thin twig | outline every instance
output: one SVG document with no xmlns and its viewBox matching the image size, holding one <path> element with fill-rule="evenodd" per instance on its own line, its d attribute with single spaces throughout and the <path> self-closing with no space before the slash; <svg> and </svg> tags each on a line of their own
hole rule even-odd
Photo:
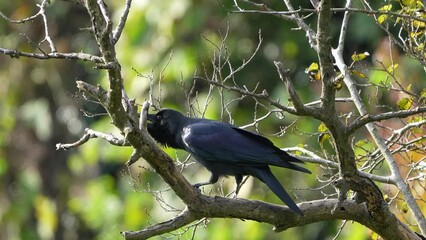
<svg viewBox="0 0 426 240">
<path fill-rule="evenodd" d="M 65 144 L 61 143 L 56 144 L 56 150 L 57 150 L 61 149 L 66 150 L 80 146 L 89 141 L 90 139 L 95 138 L 100 138 L 107 141 L 108 142 L 113 145 L 118 146 L 129 146 L 128 142 L 127 144 L 123 139 L 120 139 L 116 137 L 111 134 L 107 134 L 95 131 L 91 129 L 87 128 L 86 127 L 84 135 L 78 140 L 76 142 L 72 143 Z"/>
</svg>

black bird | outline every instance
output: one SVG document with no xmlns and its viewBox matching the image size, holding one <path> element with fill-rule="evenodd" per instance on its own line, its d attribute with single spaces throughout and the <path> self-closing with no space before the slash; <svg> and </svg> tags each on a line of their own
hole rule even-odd
<svg viewBox="0 0 426 240">
<path fill-rule="evenodd" d="M 155 114 L 148 114 L 148 132 L 155 140 L 163 145 L 178 149 L 182 149 L 188 152 L 194 156 L 196 160 L 208 169 L 212 174 L 209 181 L 196 184 L 193 186 L 198 187 L 205 185 L 213 184 L 218 181 L 219 176 L 234 176 L 239 187 L 244 175 L 250 175 L 259 179 L 267 185 L 292 211 L 304 215 L 270 170 L 269 165 L 277 166 L 295 170 L 307 173 L 312 173 L 308 170 L 293 163 L 303 163 L 302 161 L 291 156 L 277 147 L 268 139 L 258 134 L 247 131 L 227 123 L 205 119 L 186 117 L 177 111 L 169 109 L 164 109 Z"/>
</svg>

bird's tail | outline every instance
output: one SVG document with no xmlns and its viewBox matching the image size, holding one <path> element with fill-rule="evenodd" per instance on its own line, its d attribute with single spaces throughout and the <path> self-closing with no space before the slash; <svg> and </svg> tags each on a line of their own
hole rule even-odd
<svg viewBox="0 0 426 240">
<path fill-rule="evenodd" d="M 280 149 L 279 155 L 282 161 L 277 162 L 279 161 L 273 163 L 272 165 L 278 166 L 306 173 L 311 174 L 311 173 L 312 172 L 307 169 L 293 163 L 298 163 L 302 164 L 306 163 L 301 160 L 290 155 L 284 151 L 281 151 Z"/>
<path fill-rule="evenodd" d="M 293 211 L 301 215 L 305 215 L 303 213 L 285 190 L 280 183 L 272 173 L 269 168 L 265 169 L 251 168 L 247 169 L 247 170 L 250 174 L 251 175 L 259 179 L 267 185 L 285 204 Z"/>
<path fill-rule="evenodd" d="M 307 169 L 297 165 L 289 162 L 284 162 L 284 161 L 278 164 L 270 164 L 273 165 L 286 168 L 302 172 L 306 173 L 311 174 L 311 173 L 312 172 Z"/>
</svg>

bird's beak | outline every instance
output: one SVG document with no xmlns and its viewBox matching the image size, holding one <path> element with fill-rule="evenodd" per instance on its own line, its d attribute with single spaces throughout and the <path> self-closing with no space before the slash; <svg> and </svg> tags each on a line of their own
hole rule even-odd
<svg viewBox="0 0 426 240">
<path fill-rule="evenodd" d="M 156 116 L 155 114 L 147 114 L 147 120 L 151 122 L 155 122 Z"/>
</svg>

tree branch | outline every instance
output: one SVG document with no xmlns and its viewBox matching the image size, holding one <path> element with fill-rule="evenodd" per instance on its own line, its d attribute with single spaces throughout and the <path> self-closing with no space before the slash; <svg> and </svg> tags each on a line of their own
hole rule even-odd
<svg viewBox="0 0 426 240">
<path fill-rule="evenodd" d="M 396 160 L 375 126 L 371 123 L 367 123 L 366 126 L 371 135 L 378 147 L 380 151 L 386 160 L 392 173 L 392 177 L 395 181 L 397 186 L 400 190 L 404 197 L 418 225 L 421 230 L 424 236 L 426 232 L 426 221 L 410 190 L 409 186 L 407 185 L 402 177 Z M 368 116 L 368 113 L 364 104 L 359 94 L 355 81 L 351 78 L 350 73 L 347 66 L 344 62 L 343 57 L 343 52 L 338 48 L 335 50 L 333 50 L 333 55 L 336 61 L 336 64 L 342 74 L 344 74 L 344 81 L 359 112 L 362 115 Z"/>
<path fill-rule="evenodd" d="M 306 32 L 306 35 L 311 46 L 313 48 L 317 51 L 318 49 L 315 33 L 309 25 L 305 23 L 303 19 L 297 14 L 302 12 L 299 10 L 294 10 L 293 6 L 292 6 L 291 2 L 286 0 L 284 1 L 289 11 L 285 11 L 281 12 L 280 11 L 276 11 L 268 7 L 264 4 L 255 3 L 251 1 L 245 0 L 240 0 L 258 9 L 259 10 L 246 10 L 238 7 L 238 11 L 230 11 L 236 13 L 261 13 L 270 14 L 279 18 L 296 23 L 302 30 Z M 310 10 L 310 13 L 317 11 L 315 10 Z"/>
<path fill-rule="evenodd" d="M 275 61 L 274 62 L 274 63 L 281 79 L 284 83 L 288 93 L 294 106 L 297 112 L 297 115 L 302 115 L 315 116 L 313 117 L 319 118 L 320 114 L 317 112 L 317 108 L 315 108 L 304 105 L 289 78 L 288 74 L 289 70 L 285 68 L 283 64 L 281 62 Z"/>
<path fill-rule="evenodd" d="M 291 17 L 291 15 L 305 13 L 309 14 L 318 12 L 316 9 L 310 9 L 302 8 L 285 11 L 278 11 L 268 8 L 263 4 L 256 4 L 250 1 L 243 0 L 243 2 L 249 3 L 259 9 L 257 10 L 248 10 L 230 11 L 233 13 L 244 13 L 251 14 L 249 13 L 264 14 L 271 15 L 279 17 L 285 20 L 289 20 L 294 21 Z M 369 9 L 354 8 L 348 7 L 343 8 L 331 8 L 331 11 L 335 13 L 339 12 L 350 13 L 363 13 L 367 15 L 387 15 L 407 19 L 414 20 L 422 22 L 426 22 L 426 19 L 414 15 L 402 14 L 397 12 L 389 11 L 380 11 Z"/>
<path fill-rule="evenodd" d="M 265 100 L 270 104 L 286 112 L 293 114 L 298 115 L 297 110 L 296 112 L 295 108 L 285 106 L 281 104 L 277 101 L 270 99 L 268 93 L 265 91 L 259 94 L 260 93 L 256 93 L 237 87 L 230 86 L 208 79 L 203 77 L 195 76 L 192 78 L 196 80 L 201 80 L 215 86 L 223 88 L 227 90 L 237 92 L 243 95 L 245 95 Z"/>
<path fill-rule="evenodd" d="M 25 57 L 45 60 L 48 59 L 56 59 L 75 60 L 90 61 L 96 63 L 103 63 L 103 59 L 99 57 L 94 55 L 83 53 L 62 53 L 58 52 L 46 53 L 35 53 L 23 52 L 16 50 L 9 49 L 3 48 L 0 47 L 0 52 L 13 58 Z"/>
<path fill-rule="evenodd" d="M 198 219 L 187 209 L 186 209 L 177 216 L 172 219 L 146 228 L 142 230 L 136 231 L 127 231 L 120 233 L 127 239 L 146 239 L 166 233 L 168 233 L 183 227 L 193 222 Z"/>
<path fill-rule="evenodd" d="M 382 225 L 377 225 L 369 216 L 369 214 L 364 204 L 358 204 L 353 201 L 347 200 L 343 201 L 336 210 L 334 209 L 337 203 L 337 199 L 329 199 L 306 202 L 299 204 L 300 209 L 304 212 L 304 217 L 293 212 L 287 207 L 253 200 L 216 197 L 208 197 L 200 194 L 198 204 L 188 206 L 186 210 L 172 220 L 154 225 L 144 230 L 132 232 L 123 232 L 122 234 L 128 239 L 145 239 L 162 234 L 181 227 L 204 217 L 211 218 L 233 218 L 251 220 L 268 223 L 274 226 L 274 232 L 280 232 L 293 227 L 300 226 L 316 222 L 341 219 L 354 220 L 368 227 L 386 239 L 420 239 L 417 235 L 407 228 L 394 217 L 390 218 L 386 224 Z"/>
<path fill-rule="evenodd" d="M 352 122 L 348 128 L 348 133 L 351 134 L 355 132 L 355 131 L 369 123 L 385 120 L 393 118 L 403 118 L 415 115 L 415 114 L 424 113 L 426 112 L 426 107 L 416 107 L 418 108 L 407 110 L 393 111 L 375 115 L 366 114 L 357 119 L 353 122 Z"/>
<path fill-rule="evenodd" d="M 120 139 L 116 137 L 111 134 L 107 134 L 95 131 L 91 129 L 87 128 L 86 127 L 84 135 L 77 141 L 73 143 L 66 144 L 60 143 L 56 144 L 56 150 L 62 149 L 64 150 L 68 150 L 68 149 L 77 147 L 89 141 L 90 139 L 95 138 L 100 138 L 105 140 L 111 144 L 117 146 L 130 146 L 122 139 Z"/>
<path fill-rule="evenodd" d="M 296 156 L 294 156 L 305 162 L 308 162 L 318 164 L 329 167 L 334 167 L 332 168 L 338 169 L 339 168 L 339 164 L 335 162 L 325 159 L 317 157 Z M 396 185 L 395 181 L 393 180 L 392 176 L 382 176 L 362 171 L 357 171 L 360 176 L 372 179 L 374 181 L 389 184 Z"/>
<path fill-rule="evenodd" d="M 132 0 L 126 0 L 125 8 L 122 15 L 121 14 L 120 20 L 116 28 L 114 29 L 113 34 L 113 43 L 116 44 L 121 36 L 123 30 L 127 21 L 128 15 L 130 11 Z"/>
<path fill-rule="evenodd" d="M 347 11 L 348 12 L 345 12 L 341 27 L 338 43 L 338 48 L 343 49 L 344 49 L 345 39 L 347 31 L 351 12 Z M 353 2 L 352 0 L 348 0 L 346 3 L 345 7 L 348 8 L 350 8 L 351 7 Z"/>
</svg>

